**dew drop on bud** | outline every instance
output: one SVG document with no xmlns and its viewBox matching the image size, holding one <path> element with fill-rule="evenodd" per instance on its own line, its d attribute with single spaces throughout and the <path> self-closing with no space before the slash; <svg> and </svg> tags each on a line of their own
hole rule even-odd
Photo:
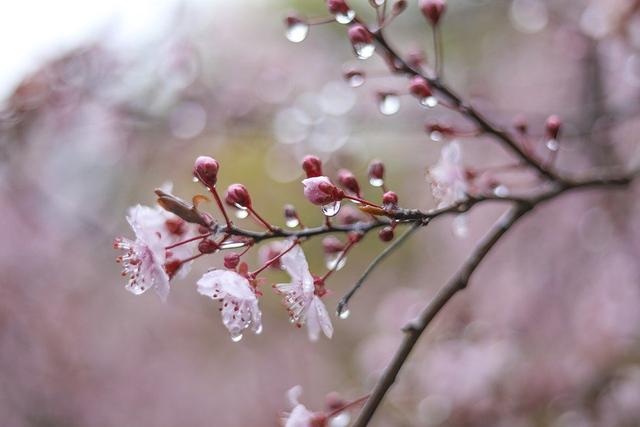
<svg viewBox="0 0 640 427">
<path fill-rule="evenodd" d="M 430 132 L 430 139 L 435 142 L 439 142 L 442 141 L 443 137 L 443 136 L 442 132 L 438 131 L 434 131 Z"/>
<path fill-rule="evenodd" d="M 425 107 L 430 108 L 432 108 L 438 105 L 438 101 L 436 97 L 432 96 L 428 96 L 420 100 L 420 104 Z"/>
<path fill-rule="evenodd" d="M 235 249 L 240 248 L 246 246 L 246 242 L 242 242 L 232 241 L 231 242 L 223 243 L 220 245 L 220 249 Z"/>
<path fill-rule="evenodd" d="M 231 340 L 234 342 L 238 342 L 242 340 L 243 336 L 243 334 L 241 333 L 231 333 Z"/>
<path fill-rule="evenodd" d="M 194 183 L 198 183 L 199 181 L 199 179 L 198 178 L 194 176 L 192 179 L 192 180 Z"/>
<path fill-rule="evenodd" d="M 373 187 L 382 187 L 384 183 L 384 180 L 379 178 L 374 177 L 370 177 L 369 182 Z"/>
<path fill-rule="evenodd" d="M 297 21 L 292 23 L 287 27 L 286 32 L 286 38 L 290 41 L 295 43 L 299 43 L 305 40 L 308 34 L 309 30 L 309 24 L 303 21 Z"/>
<path fill-rule="evenodd" d="M 555 139 L 550 139 L 546 142 L 546 146 L 549 150 L 554 152 L 558 150 L 559 149 L 559 145 L 557 140 Z"/>
<path fill-rule="evenodd" d="M 239 208 L 235 210 L 235 216 L 239 219 L 243 219 L 247 218 L 249 214 L 246 208 L 245 209 Z"/>
<path fill-rule="evenodd" d="M 356 14 L 354 10 L 350 9 L 349 10 L 343 13 L 337 13 L 335 16 L 336 21 L 341 24 L 348 24 L 352 22 L 355 17 Z"/>
<path fill-rule="evenodd" d="M 322 211 L 325 216 L 330 217 L 334 216 L 339 212 L 341 205 L 340 201 L 337 201 L 330 203 L 321 206 Z"/>
<path fill-rule="evenodd" d="M 465 215 L 462 214 L 455 217 L 453 221 L 453 231 L 455 236 L 461 238 L 465 238 L 468 234 L 467 219 Z"/>
<path fill-rule="evenodd" d="M 379 98 L 379 105 L 378 103 L 379 111 L 384 115 L 392 115 L 398 112 L 400 107 L 400 98 L 395 94 L 390 93 L 386 94 L 381 94 Z"/>
<path fill-rule="evenodd" d="M 372 43 L 355 43 L 353 46 L 356 56 L 360 59 L 365 60 L 373 56 L 375 52 L 375 45 Z"/>
<path fill-rule="evenodd" d="M 299 225 L 299 221 L 297 218 L 293 217 L 291 218 L 287 218 L 285 221 L 286 226 L 292 228 L 294 228 L 298 226 Z"/>
<path fill-rule="evenodd" d="M 350 311 L 348 307 L 344 307 L 339 313 L 338 315 L 340 319 L 347 319 L 350 315 Z"/>
<path fill-rule="evenodd" d="M 509 191 L 506 185 L 501 184 L 497 186 L 496 186 L 493 191 L 494 195 L 498 197 L 506 197 L 509 195 Z"/>
<path fill-rule="evenodd" d="M 338 252 L 336 253 L 328 254 L 325 258 L 325 265 L 328 270 L 333 270 L 337 271 L 341 269 L 345 266 L 347 260 L 347 256 L 342 256 L 342 252 Z"/>
<path fill-rule="evenodd" d="M 255 330 L 255 334 L 260 335 L 262 333 L 263 329 L 263 327 L 261 323 Z"/>
</svg>

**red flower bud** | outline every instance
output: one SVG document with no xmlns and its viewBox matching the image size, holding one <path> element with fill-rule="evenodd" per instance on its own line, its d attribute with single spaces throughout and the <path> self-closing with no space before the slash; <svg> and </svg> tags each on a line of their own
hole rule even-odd
<svg viewBox="0 0 640 427">
<path fill-rule="evenodd" d="M 545 126 L 546 135 L 552 139 L 557 139 L 561 126 L 561 120 L 557 115 L 552 115 L 547 118 Z"/>
<path fill-rule="evenodd" d="M 408 4 L 406 0 L 397 0 L 393 5 L 392 10 L 392 14 L 394 15 L 398 15 L 404 11 L 407 7 Z"/>
<path fill-rule="evenodd" d="M 409 89 L 412 95 L 416 97 L 421 100 L 428 97 L 432 96 L 432 92 L 430 86 L 427 81 L 422 76 L 416 76 L 411 80 Z"/>
<path fill-rule="evenodd" d="M 360 188 L 356 178 L 354 174 L 350 171 L 345 169 L 338 170 L 338 181 L 342 187 L 351 192 L 357 196 L 361 195 L 360 194 Z"/>
<path fill-rule="evenodd" d="M 387 191 L 389 192 L 385 192 L 382 199 L 384 208 L 389 209 L 396 208 L 398 204 L 398 197 L 396 193 L 392 191 Z"/>
<path fill-rule="evenodd" d="M 420 0 L 419 5 L 421 10 L 423 14 L 434 26 L 438 25 L 439 21 L 444 13 L 446 9 L 446 4 L 444 0 Z"/>
<path fill-rule="evenodd" d="M 217 176 L 219 169 L 219 163 L 214 159 L 210 157 L 206 156 L 199 156 L 196 160 L 194 164 L 193 175 L 198 179 L 206 185 L 211 187 L 215 186 L 217 180 Z"/>
<path fill-rule="evenodd" d="M 333 254 L 338 253 L 343 251 L 346 245 L 335 236 L 327 236 L 322 240 L 322 244 L 323 248 L 325 254 Z"/>
<path fill-rule="evenodd" d="M 230 269 L 235 269 L 239 263 L 240 261 L 240 256 L 236 253 L 229 253 L 224 256 L 224 264 L 225 268 Z"/>
<path fill-rule="evenodd" d="M 233 184 L 228 187 L 225 197 L 225 202 L 230 205 L 240 208 L 246 208 L 251 207 L 251 200 L 248 191 L 244 185 L 240 184 Z"/>
<path fill-rule="evenodd" d="M 345 0 L 327 0 L 327 6 L 330 13 L 335 15 L 336 14 L 347 14 L 351 10 L 349 6 L 347 4 Z"/>
<path fill-rule="evenodd" d="M 514 119 L 513 124 L 514 128 L 521 134 L 526 134 L 528 131 L 528 124 L 527 120 L 524 116 L 520 115 Z"/>
<path fill-rule="evenodd" d="M 372 185 L 377 187 L 382 186 L 384 178 L 384 165 L 380 160 L 375 160 L 370 163 L 368 170 L 369 181 Z"/>
<path fill-rule="evenodd" d="M 303 158 L 302 167 L 306 174 L 308 178 L 317 177 L 322 175 L 322 163 L 320 159 L 316 156 L 308 155 Z"/>
<path fill-rule="evenodd" d="M 371 34 L 367 28 L 360 24 L 354 24 L 349 28 L 348 33 L 348 37 L 353 46 L 357 45 L 370 44 L 373 42 L 373 38 Z"/>
<path fill-rule="evenodd" d="M 394 231 L 392 227 L 388 226 L 382 228 L 379 233 L 378 235 L 380 239 L 384 242 L 388 242 L 392 240 L 394 237 Z"/>
<path fill-rule="evenodd" d="M 215 252 L 219 249 L 219 246 L 214 240 L 210 239 L 202 239 L 198 244 L 198 250 L 202 253 L 207 254 Z"/>
<path fill-rule="evenodd" d="M 302 182 L 304 186 L 304 195 L 313 204 L 322 206 L 342 200 L 344 197 L 344 192 L 338 188 L 325 176 L 319 176 L 305 179 Z"/>
</svg>

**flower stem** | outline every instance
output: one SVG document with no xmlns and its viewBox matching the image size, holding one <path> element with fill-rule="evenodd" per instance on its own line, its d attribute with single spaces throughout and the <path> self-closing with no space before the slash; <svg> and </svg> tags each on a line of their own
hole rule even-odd
<svg viewBox="0 0 640 427">
<path fill-rule="evenodd" d="M 186 244 L 196 240 L 203 239 L 208 237 L 214 234 L 210 232 L 202 235 L 196 236 L 192 238 L 182 241 L 173 244 L 165 247 L 165 250 L 167 250 Z"/>
<path fill-rule="evenodd" d="M 271 232 L 275 231 L 274 230 L 271 224 L 270 224 L 265 220 L 250 206 L 246 207 L 252 215 L 263 225 Z"/>
</svg>

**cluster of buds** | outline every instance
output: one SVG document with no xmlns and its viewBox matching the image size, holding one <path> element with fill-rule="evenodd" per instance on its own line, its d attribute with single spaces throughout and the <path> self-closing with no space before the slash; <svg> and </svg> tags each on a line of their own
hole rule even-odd
<svg viewBox="0 0 640 427">
<path fill-rule="evenodd" d="M 343 201 L 352 201 L 354 206 L 345 208 L 342 215 L 338 215 L 339 232 L 347 232 L 347 240 L 343 243 L 334 235 L 327 236 L 322 242 L 327 259 L 327 271 L 323 276 L 312 275 L 300 244 L 318 232 L 304 227 L 294 205 L 287 205 L 284 210 L 286 227 L 297 231 L 284 232 L 282 228 L 273 225 L 258 214 L 248 190 L 243 184 L 235 183 L 228 186 L 222 198 L 218 192 L 220 165 L 213 157 L 201 156 L 194 161 L 193 178 L 208 190 L 223 218 L 222 222 L 216 221 L 213 215 L 200 209 L 200 205 L 210 198 L 197 194 L 190 203 L 172 194 L 170 189 L 156 190 L 159 206 L 154 208 L 138 206 L 130 210 L 128 219 L 136 236 L 135 241 L 120 237 L 113 246 L 126 252 L 117 258 L 123 267 L 123 275 L 130 277 L 126 288 L 137 296 L 152 288 L 165 300 L 168 294 L 171 280 L 184 277 L 193 261 L 203 256 L 227 250 L 241 251 L 225 253 L 222 269 L 211 269 L 197 281 L 197 292 L 221 303 L 222 320 L 234 341 L 240 341 L 245 330 L 250 329 L 257 333 L 262 333 L 262 314 L 259 307 L 259 299 L 263 294 L 260 288 L 264 281 L 259 275 L 268 268 L 283 269 L 291 275 L 291 282 L 274 284 L 273 289 L 282 297 L 292 322 L 298 326 L 307 325 L 310 339 L 315 340 L 322 333 L 328 337 L 333 335 L 333 325 L 322 300 L 327 294 L 326 281 L 331 274 L 344 266 L 347 254 L 363 238 L 363 228 L 396 227 L 390 215 L 399 208 L 397 194 L 385 190 L 382 199 L 382 206 L 364 199 L 357 178 L 350 170 L 339 169 L 336 186 L 323 172 L 322 162 L 318 157 L 309 155 L 301 163 L 306 176 L 303 182 L 303 194 L 310 203 L 321 207 L 326 218 L 325 227 L 327 234 L 334 231 L 328 218 L 338 214 Z M 242 258 L 258 241 L 272 239 L 271 243 L 261 246 L 262 265 L 252 271 Z M 227 211 L 228 207 L 236 210 L 236 217 L 240 219 L 251 217 L 265 229 L 264 233 L 253 232 L 236 227 Z M 380 161 L 373 161 L 369 169 L 370 182 L 376 186 L 383 185 L 384 167 Z M 386 232 L 380 235 L 384 241 L 391 240 Z"/>
</svg>

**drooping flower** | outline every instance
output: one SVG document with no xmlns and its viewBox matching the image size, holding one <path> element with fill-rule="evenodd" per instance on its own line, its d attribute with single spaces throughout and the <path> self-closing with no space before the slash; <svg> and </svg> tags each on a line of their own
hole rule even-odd
<svg viewBox="0 0 640 427">
<path fill-rule="evenodd" d="M 468 186 L 466 171 L 462 163 L 462 158 L 460 146 L 457 142 L 452 142 L 442 147 L 441 156 L 438 163 L 429 170 L 429 176 L 431 180 L 432 188 L 432 192 L 438 203 L 439 208 L 452 205 L 466 198 Z"/>
<path fill-rule="evenodd" d="M 292 283 L 274 285 L 276 290 L 284 296 L 284 301 L 289 313 L 291 322 L 300 325 L 307 324 L 309 338 L 313 341 L 318 339 L 321 331 L 330 339 L 333 333 L 333 327 L 325 305 L 317 294 L 313 277 L 310 272 L 306 258 L 300 246 L 296 246 L 281 257 L 281 264 L 291 277 Z"/>
<path fill-rule="evenodd" d="M 116 239 L 114 243 L 115 248 L 126 252 L 117 258 L 118 262 L 122 264 L 123 269 L 122 274 L 130 278 L 125 288 L 138 296 L 152 287 L 158 294 L 162 300 L 166 300 L 169 290 L 169 280 L 176 277 L 180 278 L 187 274 L 191 263 L 181 262 L 192 256 L 198 242 L 193 242 L 166 250 L 167 247 L 198 235 L 198 225 L 187 223 L 177 216 L 158 207 L 152 207 L 137 205 L 129 209 L 127 219 L 136 236 L 135 241 L 123 237 Z"/>
<path fill-rule="evenodd" d="M 291 388 L 287 393 L 289 404 L 292 409 L 290 413 L 285 413 L 282 419 L 284 427 L 323 427 L 327 425 L 327 417 L 322 413 L 314 413 L 308 409 L 302 404 L 298 400 L 302 392 L 302 387 L 298 385 Z"/>
<path fill-rule="evenodd" d="M 261 315 L 256 295 L 248 280 L 236 272 L 228 270 L 214 270 L 206 273 L 197 281 L 197 290 L 201 294 L 222 302 L 221 313 L 223 323 L 230 333 L 232 340 L 239 341 L 242 337 L 243 331 L 250 327 L 256 334 L 260 334 L 262 330 Z"/>
</svg>

